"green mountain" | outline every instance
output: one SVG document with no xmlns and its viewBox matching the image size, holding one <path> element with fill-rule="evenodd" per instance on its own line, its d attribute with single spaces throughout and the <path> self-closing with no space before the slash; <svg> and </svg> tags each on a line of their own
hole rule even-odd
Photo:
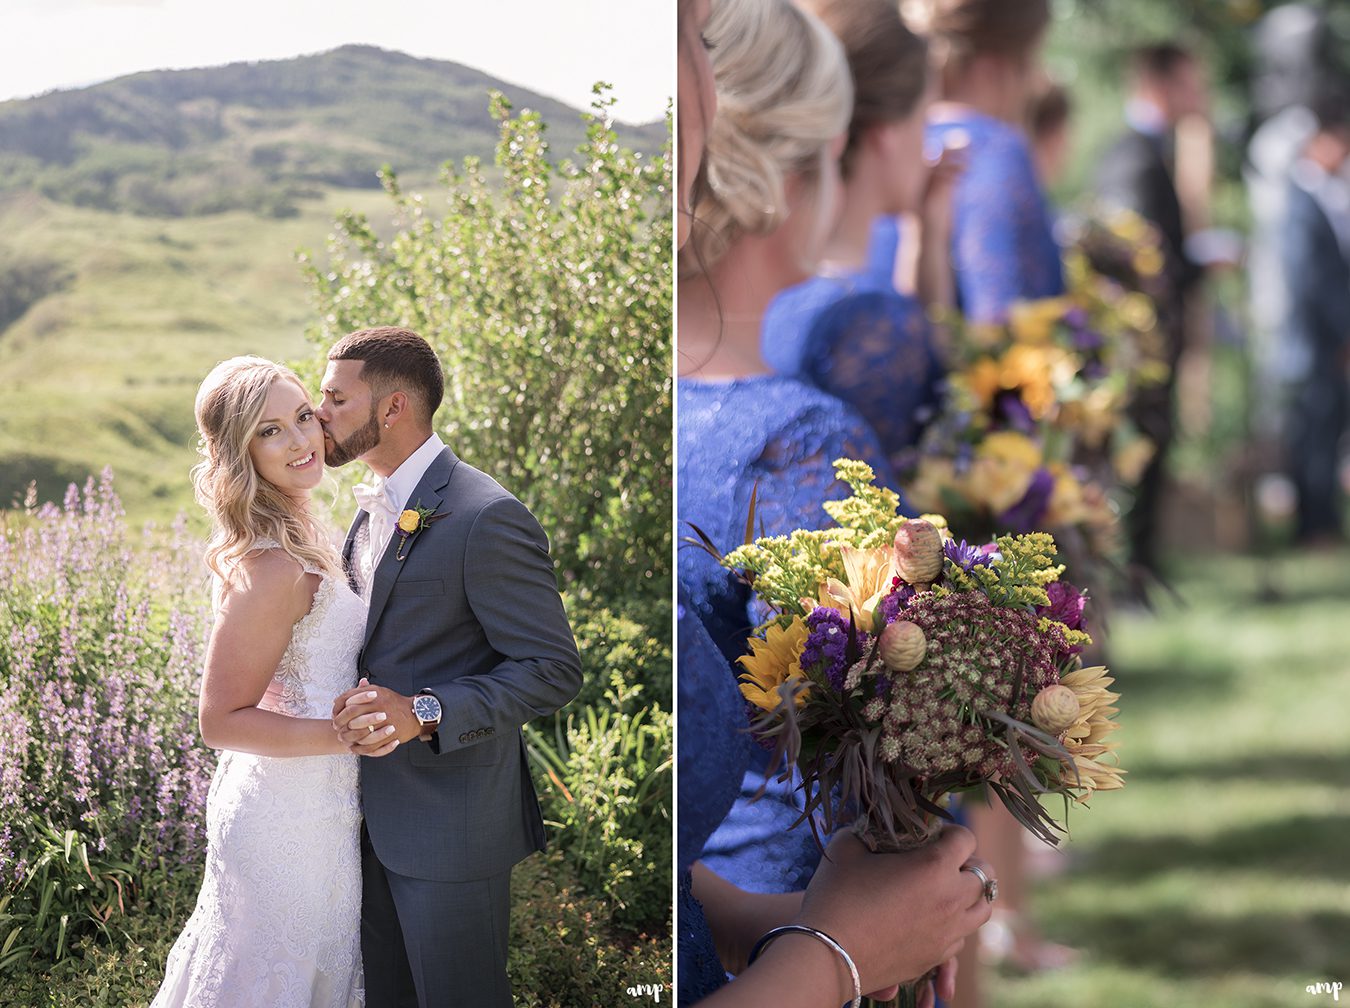
<svg viewBox="0 0 1350 1008">
<path fill-rule="evenodd" d="M 111 466 L 131 518 L 166 520 L 181 508 L 195 515 L 187 474 L 196 457 L 192 408 L 196 387 L 216 361 L 244 352 L 285 360 L 313 353 L 303 337 L 313 310 L 294 254 L 302 248 L 322 254 L 336 214 L 349 210 L 367 214 L 377 228 L 391 216 L 391 204 L 374 179 L 379 165 L 391 162 L 407 187 L 422 191 L 434 213 L 439 165 L 471 154 L 491 158 L 496 128 L 488 114 L 488 89 L 501 89 L 516 107 L 541 111 L 555 155 L 566 158 L 584 133 L 580 112 L 459 66 L 363 47 L 346 47 L 319 56 L 201 70 L 145 73 L 77 91 L 0 104 L 0 510 L 21 499 L 30 481 L 37 480 L 39 499 L 60 499 L 67 485 Z M 624 143 L 654 153 L 664 144 L 665 124 L 620 129 Z"/>
<path fill-rule="evenodd" d="M 281 217 L 299 212 L 299 201 L 324 187 L 375 188 L 382 163 L 416 178 L 471 153 L 490 160 L 496 133 L 484 95 L 492 88 L 503 90 L 517 107 L 528 107 L 543 114 L 556 150 L 572 151 L 584 129 L 575 109 L 460 65 L 352 44 L 319 55 L 200 69 L 139 73 L 87 88 L 0 103 L 0 193 L 31 189 L 60 202 L 162 216 L 180 216 L 246 208 Z M 659 151 L 665 128 L 658 123 L 621 131 L 624 141 L 641 150 Z"/>
</svg>

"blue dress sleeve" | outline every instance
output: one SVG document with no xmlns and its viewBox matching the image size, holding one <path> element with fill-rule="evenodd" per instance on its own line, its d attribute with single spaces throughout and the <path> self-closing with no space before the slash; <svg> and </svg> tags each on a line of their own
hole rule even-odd
<svg viewBox="0 0 1350 1008">
<path fill-rule="evenodd" d="M 1053 297 L 1063 292 L 1062 267 L 1051 229 L 1047 208 L 1024 141 L 1011 127 L 982 133 L 972 145 L 965 172 L 956 186 L 953 257 L 960 305 L 968 320 L 984 322 L 1002 321 L 1014 300 Z"/>
<path fill-rule="evenodd" d="M 802 360 L 805 379 L 851 405 L 874 431 L 889 465 L 894 463 L 901 453 L 916 444 L 920 433 L 937 406 L 942 369 L 933 341 L 931 328 L 918 301 L 890 292 L 873 290 L 846 295 L 825 308 L 811 326 Z"/>
</svg>

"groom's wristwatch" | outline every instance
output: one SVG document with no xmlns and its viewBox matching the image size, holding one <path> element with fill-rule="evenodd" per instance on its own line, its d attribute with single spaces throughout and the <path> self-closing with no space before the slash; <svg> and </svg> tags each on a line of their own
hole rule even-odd
<svg viewBox="0 0 1350 1008">
<path fill-rule="evenodd" d="M 428 690 L 423 690 L 413 698 L 413 712 L 419 722 L 421 729 L 419 736 L 420 741 L 429 742 L 437 731 L 442 717 L 442 709 L 439 699 Z"/>
</svg>

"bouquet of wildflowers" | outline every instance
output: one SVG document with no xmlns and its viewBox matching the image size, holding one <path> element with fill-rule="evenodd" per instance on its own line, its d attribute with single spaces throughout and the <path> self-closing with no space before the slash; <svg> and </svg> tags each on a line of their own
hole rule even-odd
<svg viewBox="0 0 1350 1008">
<path fill-rule="evenodd" d="M 1093 559 L 1113 556 L 1117 515 L 1108 495 L 1117 484 L 1135 482 L 1154 449 L 1129 419 L 1128 408 L 1138 390 L 1159 384 L 1167 375 L 1153 302 L 1148 295 L 1097 272 L 1093 264 L 1106 248 L 1122 256 L 1121 240 L 1103 226 L 1083 226 L 1084 246 L 1071 249 L 1065 259 L 1070 292 L 1061 297 L 1013 304 L 1005 324 L 967 324 L 955 317 L 947 319 L 951 369 L 943 408 L 904 468 L 911 499 L 922 510 L 939 511 L 979 538 L 1050 527 L 1084 545 L 1074 551 Z M 1160 269 L 1161 256 L 1144 231 L 1134 255 L 1139 269 Z"/>
<path fill-rule="evenodd" d="M 905 850 L 928 842 L 940 827 L 945 795 L 986 784 L 1026 828 L 1053 845 L 1061 827 L 1040 804 L 1047 793 L 1082 802 L 1095 792 L 1123 786 L 1108 737 L 1115 730 L 1112 681 L 1104 667 L 1082 668 L 1078 655 L 1091 638 L 1080 628 L 1084 594 L 1059 580 L 1053 537 L 1043 533 L 1007 535 L 984 547 L 953 539 L 940 515 L 911 520 L 897 515 L 898 495 L 874 484 L 870 466 L 839 459 L 835 471 L 853 490 L 852 497 L 823 505 L 838 527 L 757 539 L 722 558 L 723 565 L 742 572 L 775 615 L 750 639 L 740 681 L 758 739 L 798 766 L 812 828 L 818 811 L 827 833 L 847 821 L 873 850 Z"/>
</svg>

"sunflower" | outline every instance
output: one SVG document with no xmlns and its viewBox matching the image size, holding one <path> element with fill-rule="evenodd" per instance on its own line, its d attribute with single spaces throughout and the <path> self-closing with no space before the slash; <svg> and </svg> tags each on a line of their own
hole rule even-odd
<svg viewBox="0 0 1350 1008">
<path fill-rule="evenodd" d="M 749 642 L 752 653 L 741 657 L 738 662 L 747 670 L 740 675 L 740 691 L 747 701 L 766 711 L 773 711 L 778 707 L 780 700 L 779 690 L 785 683 L 802 678 L 800 659 L 809 631 L 803 620 L 796 615 L 786 628 L 770 624 L 764 639 L 751 638 Z M 799 708 L 805 704 L 807 690 L 803 689 L 796 694 L 795 704 Z"/>
<path fill-rule="evenodd" d="M 1084 801 L 1097 791 L 1123 788 L 1122 776 L 1127 772 L 1117 766 L 1115 746 L 1105 738 L 1120 726 L 1110 718 L 1118 712 L 1112 703 L 1120 698 L 1107 688 L 1115 682 L 1103 665 L 1076 670 L 1061 677 L 1060 683 L 1073 689 L 1080 703 L 1080 713 L 1077 721 L 1066 730 L 1063 744 L 1073 757 L 1078 776 L 1076 787 L 1082 792 L 1074 796 L 1077 801 Z M 1102 763 L 1101 757 L 1111 757 L 1112 763 Z"/>
</svg>

